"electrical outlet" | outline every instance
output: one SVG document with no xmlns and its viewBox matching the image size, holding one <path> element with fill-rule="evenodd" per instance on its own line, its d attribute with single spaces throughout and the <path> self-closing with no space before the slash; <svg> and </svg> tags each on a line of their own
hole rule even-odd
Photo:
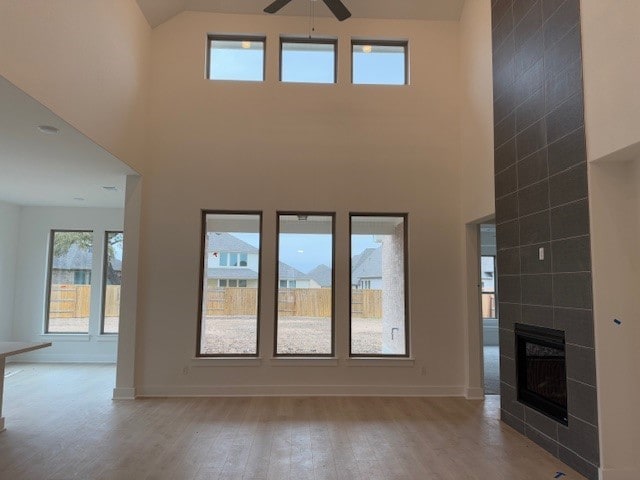
<svg viewBox="0 0 640 480">
<path fill-rule="evenodd" d="M 421 369 L 421 376 L 426 376 L 427 371 L 426 366 L 423 366 Z"/>
<path fill-rule="evenodd" d="M 188 375 L 189 373 L 189 366 L 185 366 L 182 371 L 183 375 Z"/>
<path fill-rule="evenodd" d="M 545 255 L 545 251 L 544 247 L 540 247 L 539 250 L 539 260 L 542 261 L 544 260 Z"/>
</svg>

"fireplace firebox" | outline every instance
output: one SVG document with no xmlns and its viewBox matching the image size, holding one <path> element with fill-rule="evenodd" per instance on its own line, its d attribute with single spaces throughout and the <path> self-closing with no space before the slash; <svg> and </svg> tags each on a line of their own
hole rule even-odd
<svg viewBox="0 0 640 480">
<path fill-rule="evenodd" d="M 516 347 L 517 395 L 518 401 L 546 415 L 563 424 L 568 426 L 566 368 L 565 353 L 565 339 L 564 332 L 557 330 L 521 324 L 515 324 Z"/>
</svg>

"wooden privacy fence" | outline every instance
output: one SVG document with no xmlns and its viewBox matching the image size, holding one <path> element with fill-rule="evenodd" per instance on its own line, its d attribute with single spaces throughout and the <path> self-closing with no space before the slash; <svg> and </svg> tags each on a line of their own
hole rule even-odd
<svg viewBox="0 0 640 480">
<path fill-rule="evenodd" d="M 303 317 L 329 317 L 331 313 L 331 289 L 278 289 L 278 311 L 282 316 Z M 208 288 L 207 295 L 206 316 L 212 316 L 255 315 L 257 308 L 257 289 L 251 288 Z M 376 318 L 382 318 L 382 292 L 378 290 L 353 290 L 352 306 L 353 317 Z"/>
<path fill-rule="evenodd" d="M 50 318 L 81 318 L 89 316 L 90 308 L 91 285 L 57 284 L 51 285 L 50 300 L 50 308 L 49 310 Z M 118 317 L 120 304 L 120 285 L 107 285 L 105 295 L 105 317 Z"/>
</svg>

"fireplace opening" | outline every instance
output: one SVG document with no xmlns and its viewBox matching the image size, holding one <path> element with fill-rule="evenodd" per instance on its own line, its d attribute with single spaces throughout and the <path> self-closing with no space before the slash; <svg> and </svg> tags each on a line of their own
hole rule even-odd
<svg viewBox="0 0 640 480">
<path fill-rule="evenodd" d="M 566 367 L 565 354 L 565 341 L 564 332 L 556 330 L 520 324 L 515 324 L 516 347 L 517 393 L 518 401 L 544 414 L 565 425 L 568 425 Z"/>
</svg>

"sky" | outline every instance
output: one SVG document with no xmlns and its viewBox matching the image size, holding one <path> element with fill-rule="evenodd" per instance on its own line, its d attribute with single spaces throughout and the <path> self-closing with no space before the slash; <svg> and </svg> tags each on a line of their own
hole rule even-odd
<svg viewBox="0 0 640 480">
<path fill-rule="evenodd" d="M 250 48 L 226 48 L 231 42 L 215 41 L 215 47 L 211 55 L 210 70 L 210 78 L 220 80 L 234 80 L 259 81 L 263 80 L 264 64 L 264 55 L 259 42 L 252 42 Z M 361 45 L 355 45 L 354 50 L 354 84 L 392 84 L 401 85 L 405 83 L 404 53 L 402 47 L 392 51 L 378 51 L 375 46 L 370 53 L 363 53 Z M 282 71 L 283 81 L 313 83 L 334 83 L 334 64 L 333 52 L 319 50 L 305 51 L 284 49 L 282 61 Z"/>
<path fill-rule="evenodd" d="M 281 234 L 279 241 L 279 257 L 281 261 L 305 273 L 322 264 L 331 267 L 332 249 L 331 234 Z M 351 241 L 352 255 L 357 255 L 367 248 L 377 248 L 381 245 L 375 241 L 373 235 L 353 235 Z M 255 233 L 232 233 L 230 234 L 259 249 L 259 235 Z"/>
</svg>

